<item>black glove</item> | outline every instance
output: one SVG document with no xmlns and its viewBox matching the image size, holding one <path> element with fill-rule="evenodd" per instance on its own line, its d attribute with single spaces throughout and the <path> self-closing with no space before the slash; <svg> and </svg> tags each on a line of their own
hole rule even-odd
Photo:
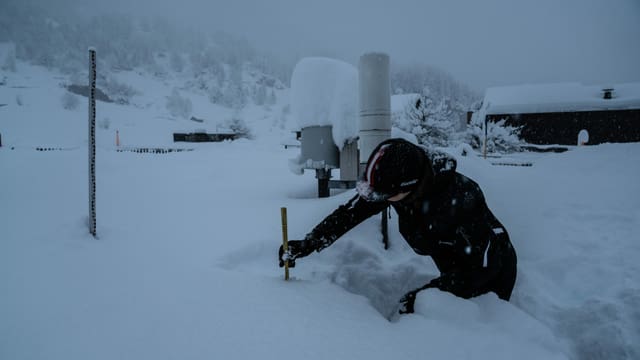
<svg viewBox="0 0 640 360">
<path fill-rule="evenodd" d="M 287 252 L 285 252 L 282 245 L 280 246 L 279 251 L 279 267 L 283 267 L 286 260 L 288 260 L 288 267 L 295 267 L 295 259 L 307 256 L 311 253 L 317 249 L 316 242 L 309 240 L 289 240 L 288 243 L 288 247 Z"/>
<path fill-rule="evenodd" d="M 414 305 L 417 293 L 428 288 L 436 287 L 433 280 L 431 282 L 421 287 L 408 292 L 400 300 L 399 314 L 409 314 L 414 313 Z"/>
<path fill-rule="evenodd" d="M 468 299 L 474 296 L 479 295 L 484 292 L 477 290 L 481 290 L 484 288 L 476 288 L 469 286 L 469 282 L 464 275 L 460 273 L 452 272 L 441 274 L 441 276 L 431 281 L 431 284 L 442 291 L 449 292 L 459 297 Z"/>
</svg>

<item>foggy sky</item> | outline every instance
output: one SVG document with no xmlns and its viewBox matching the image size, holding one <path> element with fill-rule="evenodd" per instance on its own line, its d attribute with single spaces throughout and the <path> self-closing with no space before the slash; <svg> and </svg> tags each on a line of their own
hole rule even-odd
<svg viewBox="0 0 640 360">
<path fill-rule="evenodd" d="M 163 15 L 174 20 L 206 29 L 219 29 L 246 37 L 255 47 L 291 59 L 314 55 L 330 56 L 354 63 L 363 52 L 386 51 L 394 62 L 404 64 L 424 63 L 440 67 L 479 91 L 488 86 L 546 82 L 576 81 L 588 84 L 598 84 L 640 81 L 640 0 L 396 0 L 392 1 L 370 0 L 180 0 L 120 0 L 102 1 L 92 5 L 91 0 L 82 2 L 86 11 L 103 11 L 107 5 L 113 10 L 143 15 Z"/>
</svg>

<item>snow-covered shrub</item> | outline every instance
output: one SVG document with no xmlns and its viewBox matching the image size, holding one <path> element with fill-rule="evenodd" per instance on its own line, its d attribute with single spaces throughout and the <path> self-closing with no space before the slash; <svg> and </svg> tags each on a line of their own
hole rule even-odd
<svg viewBox="0 0 640 360">
<path fill-rule="evenodd" d="M 111 100 L 119 104 L 129 104 L 132 97 L 138 94 L 138 91 L 132 87 L 126 84 L 120 82 L 114 77 L 107 78 L 102 86 L 104 91 Z"/>
<path fill-rule="evenodd" d="M 260 106 L 265 105 L 267 98 L 267 90 L 265 86 L 260 84 L 257 88 L 257 89 L 253 95 L 253 100 L 256 105 Z"/>
<path fill-rule="evenodd" d="M 521 127 L 505 126 L 505 120 L 503 119 L 497 122 L 487 122 L 487 138 L 486 140 L 487 152 L 509 153 L 522 151 L 523 142 L 519 137 Z M 474 114 L 465 134 L 465 142 L 469 144 L 475 149 L 481 150 L 484 143 L 485 133 L 483 124 L 485 117 Z"/>
<path fill-rule="evenodd" d="M 272 88 L 266 100 L 266 104 L 270 106 L 273 105 L 275 105 L 277 101 L 277 98 L 274 90 Z"/>
<path fill-rule="evenodd" d="M 275 122 L 280 129 L 286 129 L 288 120 L 291 113 L 291 108 L 289 104 L 285 104 L 287 105 L 282 106 L 278 112 L 276 119 L 275 117 Z"/>
<path fill-rule="evenodd" d="M 178 89 L 174 88 L 170 96 L 167 97 L 166 107 L 169 111 L 172 116 L 177 117 L 181 117 L 187 119 L 190 117 L 192 110 L 192 103 L 190 99 L 185 97 L 181 96 Z"/>
<path fill-rule="evenodd" d="M 426 88 L 413 101 L 409 102 L 403 112 L 393 117 L 393 125 L 406 132 L 414 134 L 421 144 L 439 146 L 447 146 L 455 137 L 455 127 L 454 123 L 460 116 L 456 110 L 448 99 L 436 100 L 430 94 L 429 90 Z"/>
<path fill-rule="evenodd" d="M 246 138 L 251 139 L 252 135 L 250 130 L 242 117 L 239 112 L 234 112 L 230 119 L 229 118 L 225 124 L 226 128 L 227 127 L 231 130 L 236 134 L 237 134 L 239 138 Z"/>
<path fill-rule="evenodd" d="M 247 102 L 247 95 L 243 86 L 241 82 L 232 81 L 228 83 L 223 92 L 223 95 L 219 104 L 229 108 L 236 109 L 241 109 L 246 106 Z"/>
<path fill-rule="evenodd" d="M 214 85 L 214 86 L 209 87 L 207 91 L 208 98 L 211 103 L 215 104 L 219 104 L 222 102 L 223 96 L 224 95 L 220 88 Z"/>
<path fill-rule="evenodd" d="M 64 109 L 69 110 L 74 110 L 78 107 L 79 103 L 79 99 L 76 95 L 69 92 L 65 92 L 62 96 L 61 98 L 61 102 Z"/>
</svg>

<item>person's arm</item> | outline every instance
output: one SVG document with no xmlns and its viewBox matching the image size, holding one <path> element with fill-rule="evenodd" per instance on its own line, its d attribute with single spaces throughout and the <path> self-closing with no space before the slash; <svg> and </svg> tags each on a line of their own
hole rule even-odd
<svg viewBox="0 0 640 360">
<path fill-rule="evenodd" d="M 366 219 L 380 212 L 388 206 L 388 202 L 370 202 L 363 199 L 357 194 L 346 203 L 342 205 L 325 218 L 310 232 L 305 236 L 305 240 L 313 241 L 317 243 L 317 251 L 320 251 L 334 243 L 340 237 Z"/>
<path fill-rule="evenodd" d="M 320 251 L 329 246 L 351 229 L 369 217 L 381 211 L 388 206 L 388 202 L 369 202 L 356 195 L 345 204 L 342 205 L 325 218 L 310 232 L 305 236 L 304 240 L 290 240 L 288 244 L 288 251 L 284 253 L 282 245 L 280 246 L 279 253 L 279 263 L 282 268 L 284 261 L 288 260 L 291 267 L 295 265 L 295 259 L 307 256 L 314 251 Z"/>
</svg>

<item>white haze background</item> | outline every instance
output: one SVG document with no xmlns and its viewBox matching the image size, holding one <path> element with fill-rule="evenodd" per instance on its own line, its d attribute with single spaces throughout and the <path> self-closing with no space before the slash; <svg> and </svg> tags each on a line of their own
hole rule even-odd
<svg viewBox="0 0 640 360">
<path fill-rule="evenodd" d="M 529 83 L 577 81 L 587 83 L 640 81 L 640 45 L 640 2 L 633 0 L 598 1 L 594 0 L 531 0 L 439 1 L 407 0 L 389 1 L 381 0 L 317 1 L 279 0 L 267 1 L 245 0 L 186 0 L 182 1 L 158 0 L 96 2 L 71 0 L 68 5 L 87 14 L 116 10 L 144 16 L 162 15 L 202 29 L 222 29 L 245 37 L 261 50 L 267 51 L 293 62 L 304 56 L 327 56 L 355 63 L 362 52 L 385 51 L 399 64 L 425 63 L 444 69 L 479 92 L 489 86 Z"/>
</svg>

